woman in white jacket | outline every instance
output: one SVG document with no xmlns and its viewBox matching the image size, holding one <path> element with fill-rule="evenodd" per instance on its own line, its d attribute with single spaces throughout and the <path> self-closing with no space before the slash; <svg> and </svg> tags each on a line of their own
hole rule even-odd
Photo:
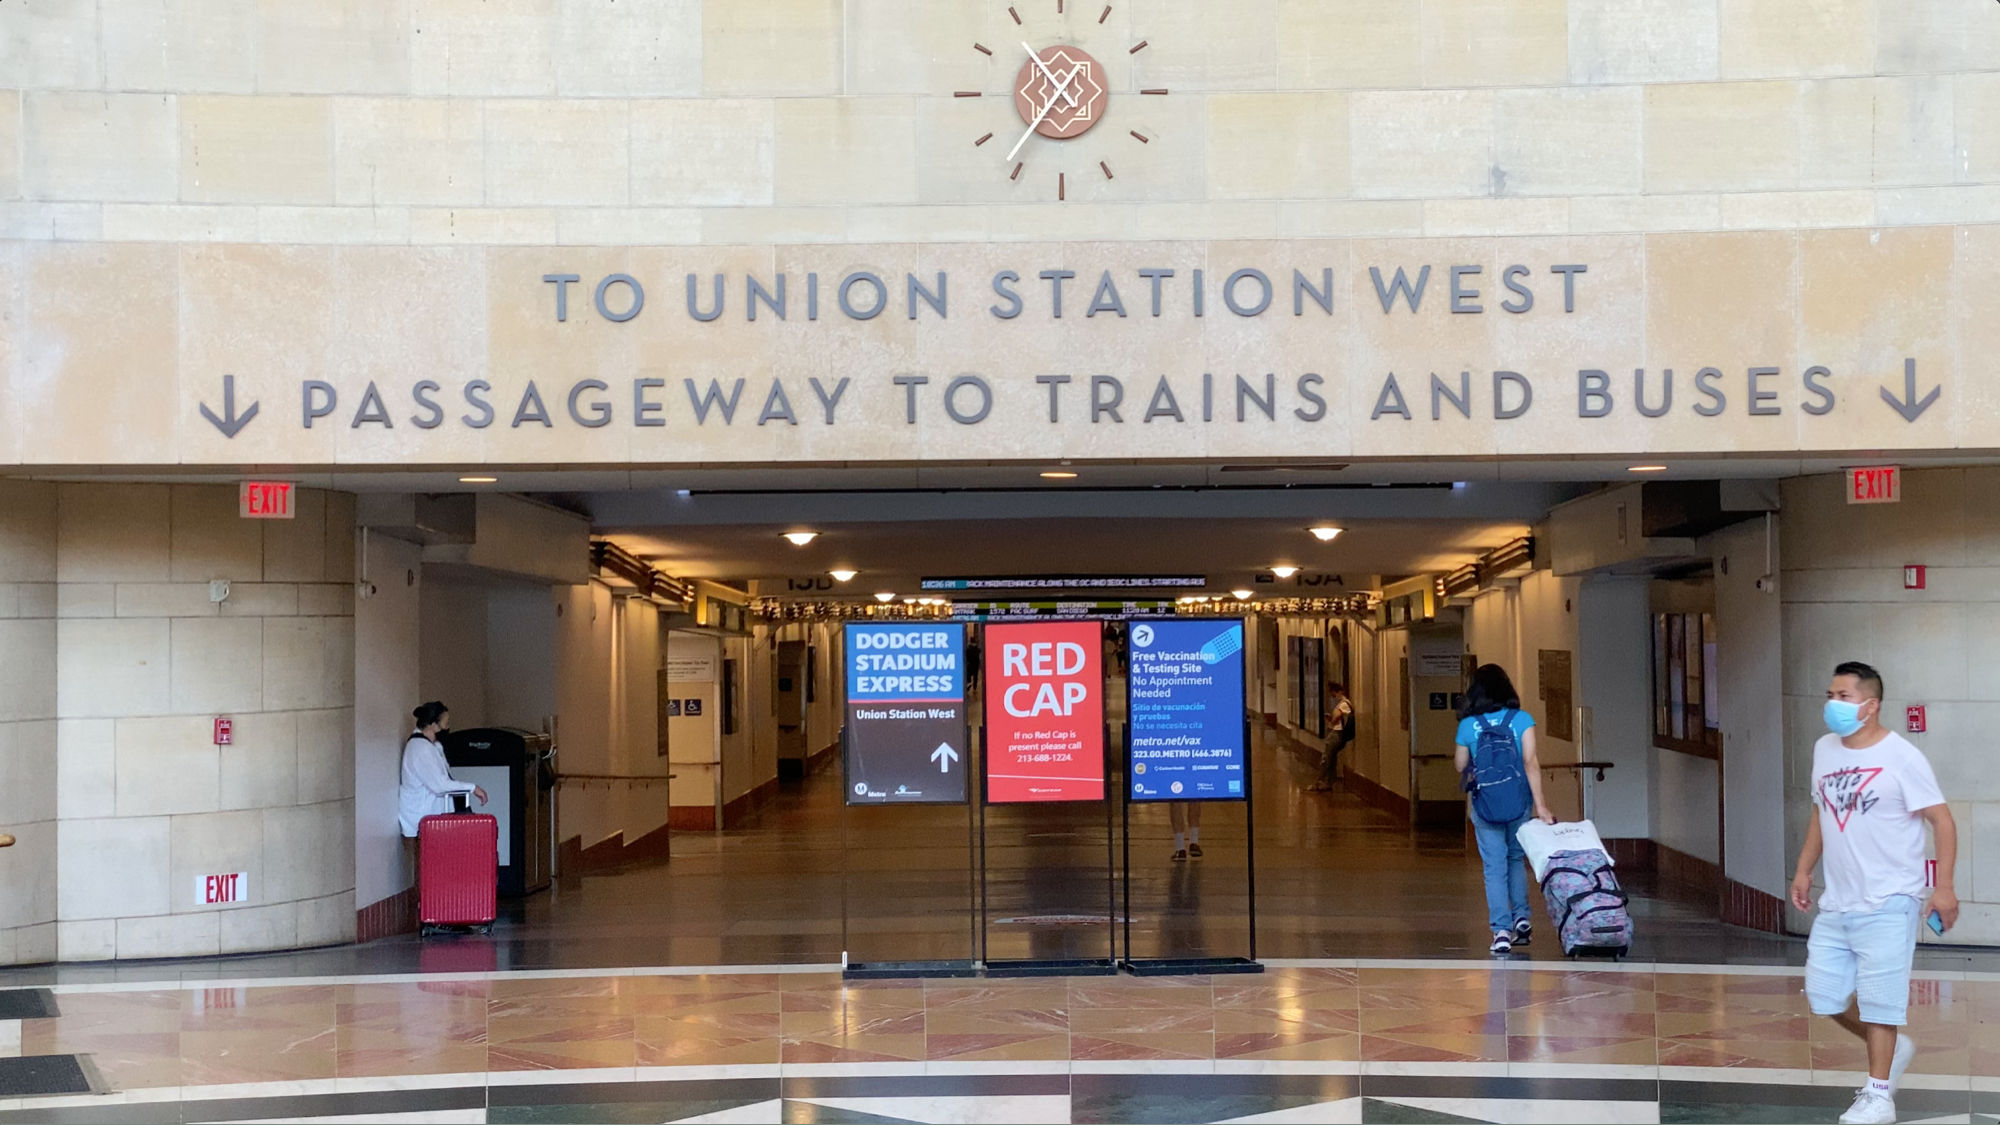
<svg viewBox="0 0 2000 1125">
<path fill-rule="evenodd" d="M 487 801 L 487 794 L 480 786 L 452 778 L 438 737 L 448 726 L 448 710 L 442 702 L 432 701 L 421 705 L 413 711 L 416 727 L 406 743 L 402 757 L 399 799 L 399 816 L 401 832 L 405 838 L 417 838 L 420 820 L 425 816 L 452 813 L 452 795 L 470 793 L 482 807 Z"/>
</svg>

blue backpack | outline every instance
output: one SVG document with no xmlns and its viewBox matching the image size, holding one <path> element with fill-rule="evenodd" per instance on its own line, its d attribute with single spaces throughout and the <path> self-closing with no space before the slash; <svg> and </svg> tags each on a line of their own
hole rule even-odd
<svg viewBox="0 0 2000 1125">
<path fill-rule="evenodd" d="M 1470 749 L 1470 762 L 1464 774 L 1463 786 L 1471 796 L 1472 810 L 1479 819 L 1490 824 L 1510 824 L 1528 814 L 1532 806 L 1532 791 L 1524 771 L 1523 753 L 1511 723 L 1517 711 L 1508 709 L 1495 724 L 1492 714 L 1472 717 L 1477 729 L 1474 744 Z"/>
</svg>

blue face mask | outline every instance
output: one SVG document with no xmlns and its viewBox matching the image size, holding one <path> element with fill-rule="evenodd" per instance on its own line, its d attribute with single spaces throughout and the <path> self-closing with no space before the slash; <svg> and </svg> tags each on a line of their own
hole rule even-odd
<svg viewBox="0 0 2000 1125">
<path fill-rule="evenodd" d="M 1835 699 L 1828 699 L 1823 708 L 1823 719 L 1829 730 L 1842 737 L 1850 736 L 1861 729 L 1864 724 L 1859 714 L 1860 704 Z"/>
</svg>

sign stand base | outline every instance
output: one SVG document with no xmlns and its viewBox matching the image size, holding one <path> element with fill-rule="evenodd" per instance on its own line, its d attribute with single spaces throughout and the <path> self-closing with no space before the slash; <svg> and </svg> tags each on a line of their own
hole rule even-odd
<svg viewBox="0 0 2000 1125">
<path fill-rule="evenodd" d="M 924 961 L 851 963 L 843 971 L 843 980 L 864 980 L 930 978 L 972 978 L 981 975 L 978 966 L 971 960 Z"/>
<path fill-rule="evenodd" d="M 1046 959 L 1042 960 L 1018 960 L 986 962 L 984 976 L 991 978 L 1045 977 L 1066 976 L 1109 976 L 1118 974 L 1119 964 L 1103 959 Z"/>
<path fill-rule="evenodd" d="M 1121 961 L 1120 968 L 1136 976 L 1252 974 L 1265 972 L 1265 967 L 1261 962 L 1242 957 L 1207 957 L 1203 958 L 1165 958 Z"/>
</svg>

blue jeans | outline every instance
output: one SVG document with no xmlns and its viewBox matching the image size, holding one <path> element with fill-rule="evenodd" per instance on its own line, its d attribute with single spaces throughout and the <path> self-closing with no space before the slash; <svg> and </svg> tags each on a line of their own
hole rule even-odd
<svg viewBox="0 0 2000 1125">
<path fill-rule="evenodd" d="M 1472 819 L 1483 868 L 1485 894 L 1488 906 L 1490 928 L 1495 932 L 1512 931 L 1516 924 L 1532 919 L 1528 896 L 1528 876 L 1524 852 L 1517 835 L 1517 830 L 1531 818 L 1526 815 L 1507 824 L 1488 823 L 1474 814 Z"/>
</svg>

